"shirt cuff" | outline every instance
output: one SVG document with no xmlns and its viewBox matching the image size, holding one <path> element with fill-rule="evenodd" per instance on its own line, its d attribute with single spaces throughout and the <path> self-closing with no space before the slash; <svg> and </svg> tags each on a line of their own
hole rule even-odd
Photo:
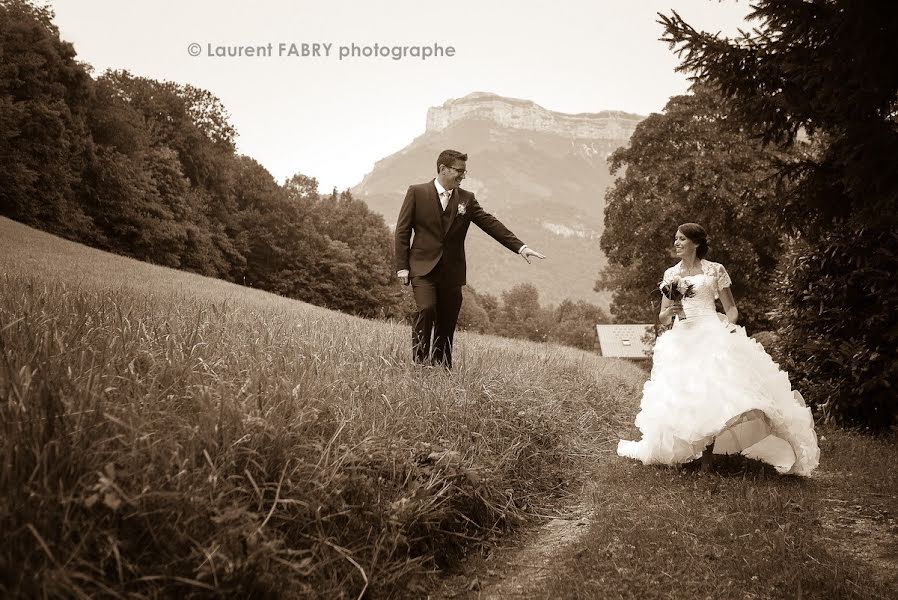
<svg viewBox="0 0 898 600">
<path fill-rule="evenodd" d="M 526 247 L 527 249 L 527 245 L 525 243 L 524 246 L 523 244 L 519 250 L 518 249 L 518 254 L 521 254 Z"/>
<path fill-rule="evenodd" d="M 408 276 L 409 274 L 409 270 L 401 270 L 397 271 L 397 276 Z"/>
</svg>

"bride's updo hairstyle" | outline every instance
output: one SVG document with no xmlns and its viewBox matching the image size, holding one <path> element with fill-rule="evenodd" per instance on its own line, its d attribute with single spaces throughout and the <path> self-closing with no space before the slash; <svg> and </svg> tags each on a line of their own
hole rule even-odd
<svg viewBox="0 0 898 600">
<path fill-rule="evenodd" d="M 694 243 L 697 244 L 696 253 L 697 258 L 704 259 L 707 255 L 709 251 L 709 240 L 706 232 L 703 227 L 695 223 L 686 223 L 678 226 L 678 231 Z"/>
</svg>

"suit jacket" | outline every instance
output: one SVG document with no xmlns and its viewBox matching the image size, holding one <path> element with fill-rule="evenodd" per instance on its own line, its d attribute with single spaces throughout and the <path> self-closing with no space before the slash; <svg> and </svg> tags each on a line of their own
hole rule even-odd
<svg viewBox="0 0 898 600">
<path fill-rule="evenodd" d="M 428 274 L 442 258 L 443 280 L 448 285 L 466 285 L 466 261 L 464 244 L 469 225 L 472 221 L 485 232 L 516 254 L 524 244 L 497 219 L 480 207 L 472 192 L 459 188 L 454 189 L 447 206 L 448 219 L 443 218 L 441 205 L 433 180 L 410 186 L 400 211 L 395 232 L 395 258 L 397 271 L 407 269 L 411 276 L 420 276 Z M 415 236 L 411 241 L 412 230 Z M 465 207 L 459 212 L 460 205 Z"/>
</svg>

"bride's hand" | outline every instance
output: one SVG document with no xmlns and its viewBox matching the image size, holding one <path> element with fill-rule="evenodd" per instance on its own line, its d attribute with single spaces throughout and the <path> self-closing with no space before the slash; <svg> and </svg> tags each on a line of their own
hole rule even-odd
<svg viewBox="0 0 898 600">
<path fill-rule="evenodd" d="M 683 308 L 681 302 L 673 302 L 669 307 L 670 314 L 679 316 L 681 318 L 685 318 L 685 313 Z"/>
</svg>

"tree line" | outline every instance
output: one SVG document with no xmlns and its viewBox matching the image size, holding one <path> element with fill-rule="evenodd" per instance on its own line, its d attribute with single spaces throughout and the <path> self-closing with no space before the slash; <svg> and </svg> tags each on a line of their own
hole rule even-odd
<svg viewBox="0 0 898 600">
<path fill-rule="evenodd" d="M 459 328 L 475 332 L 529 340 L 536 342 L 549 342 L 589 350 L 594 349 L 596 337 L 595 325 L 609 322 L 608 315 L 601 307 L 585 301 L 565 299 L 557 305 L 540 306 L 538 289 L 530 283 L 516 285 L 497 296 L 486 293 L 478 292 L 469 286 L 463 289 L 464 299 L 458 321 Z"/>
<path fill-rule="evenodd" d="M 319 195 L 315 179 L 297 173 L 282 186 L 254 159 L 236 154 L 234 128 L 222 103 L 206 90 L 110 70 L 93 80 L 86 66 L 76 61 L 73 45 L 60 40 L 50 11 L 20 0 L 0 3 L 0 44 L 4 58 L 0 71 L 0 184 L 2 214 L 16 220 L 107 251 L 252 286 L 335 309 L 371 317 L 397 304 L 398 291 L 394 284 L 390 259 L 391 237 L 385 222 L 347 192 Z"/>
</svg>

